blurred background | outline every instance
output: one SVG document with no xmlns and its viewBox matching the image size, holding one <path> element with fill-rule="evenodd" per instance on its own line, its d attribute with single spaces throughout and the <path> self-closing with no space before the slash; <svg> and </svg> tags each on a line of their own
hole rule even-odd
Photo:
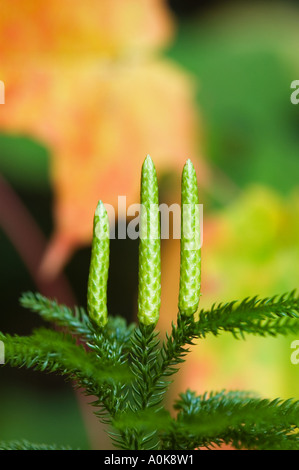
<svg viewBox="0 0 299 470">
<path fill-rule="evenodd" d="M 92 217 L 98 198 L 117 207 L 117 195 L 126 195 L 127 205 L 139 201 L 140 168 L 147 153 L 151 155 L 157 167 L 160 187 L 160 202 L 180 202 L 180 176 L 185 160 L 191 158 L 197 169 L 201 202 L 204 206 L 204 227 L 202 257 L 202 308 L 215 302 L 238 299 L 253 295 L 270 296 L 292 290 L 299 285 L 299 255 L 299 105 L 290 104 L 291 82 L 299 78 L 299 1 L 244 2 L 240 1 L 119 0 L 53 1 L 40 4 L 31 0 L 2 0 L 1 5 L 0 34 L 0 79 L 5 83 L 5 104 L 0 106 L 0 196 L 1 304 L 0 329 L 9 333 L 28 334 L 44 322 L 19 306 L 18 299 L 23 291 L 39 291 L 69 305 L 86 305 L 86 287 L 89 265 Z M 6 367 L 0 370 L 0 439 L 26 439 L 36 442 L 56 443 L 83 448 L 110 448 L 105 434 L 87 409 L 86 402 L 59 377 Z M 290 362 L 292 337 L 272 339 L 249 337 L 244 341 L 236 341 L 229 334 L 208 338 L 195 347 L 176 378 L 167 402 L 168 409 L 178 393 L 188 387 L 199 392 L 238 388 L 254 390 L 264 397 L 299 398 L 299 368 Z M 111 240 L 111 262 L 108 295 L 109 313 L 135 320 L 137 286 L 138 240 Z M 176 316 L 179 275 L 179 244 L 177 240 L 162 240 L 162 308 L 158 326 L 163 333 Z"/>
</svg>

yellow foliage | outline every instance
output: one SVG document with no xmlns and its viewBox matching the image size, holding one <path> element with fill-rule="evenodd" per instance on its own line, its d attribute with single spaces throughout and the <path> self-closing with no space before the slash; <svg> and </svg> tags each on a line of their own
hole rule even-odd
<svg viewBox="0 0 299 470">
<path fill-rule="evenodd" d="M 126 196 L 128 205 L 139 200 L 139 175 L 142 162 L 148 152 L 154 159 L 159 173 L 173 170 L 180 173 L 186 158 L 196 156 L 197 124 L 192 80 L 175 65 L 155 54 L 174 35 L 174 22 L 163 0 L 89 0 L 83 1 L 73 0 L 45 2 L 5 0 L 1 3 L 0 54 L 2 79 L 6 86 L 5 112 L 0 115 L 0 128 L 6 132 L 26 134 L 42 142 L 50 149 L 51 157 L 50 168 L 54 194 L 54 213 L 55 229 L 43 262 L 42 271 L 48 276 L 55 276 L 77 246 L 91 242 L 93 212 L 99 198 L 117 208 L 117 195 Z"/>
</svg>

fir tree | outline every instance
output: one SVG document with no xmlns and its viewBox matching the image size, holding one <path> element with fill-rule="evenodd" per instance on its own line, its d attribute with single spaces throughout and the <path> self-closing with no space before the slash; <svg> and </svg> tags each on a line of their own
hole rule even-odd
<svg viewBox="0 0 299 470">
<path fill-rule="evenodd" d="M 36 313 L 56 328 L 41 328 L 25 337 L 0 333 L 0 340 L 4 342 L 6 363 L 16 367 L 23 367 L 60 374 L 84 389 L 85 393 L 97 397 L 93 404 L 99 420 L 109 425 L 109 433 L 116 447 L 122 449 L 192 450 L 201 447 L 212 448 L 216 445 L 229 444 L 238 449 L 299 449 L 299 401 L 278 399 L 272 400 L 263 399 L 244 391 L 230 391 L 210 392 L 200 395 L 188 390 L 173 404 L 178 414 L 173 418 L 163 405 L 163 399 L 175 373 L 185 360 L 189 346 L 196 340 L 205 338 L 208 334 L 217 335 L 229 331 L 237 340 L 248 335 L 273 336 L 299 332 L 299 299 L 295 291 L 270 298 L 253 297 L 212 306 L 209 310 L 199 309 L 201 263 L 197 181 L 192 163 L 188 160 L 182 174 L 182 205 L 188 205 L 188 211 L 182 210 L 181 264 L 177 322 L 172 324 L 171 332 L 160 342 L 155 326 L 159 317 L 160 299 L 160 228 L 157 211 L 158 195 L 156 172 L 152 160 L 148 156 L 142 168 L 141 198 L 143 207 L 140 229 L 144 236 L 140 237 L 139 264 L 139 325 L 127 324 L 123 318 L 109 316 L 107 308 L 107 283 L 109 264 L 109 225 L 104 205 L 100 202 L 95 212 L 92 250 L 88 286 L 87 313 L 83 307 L 71 309 L 37 293 L 24 293 L 20 300 L 22 306 Z M 52 445 L 36 444 L 22 440 L 0 444 L 0 450 L 40 450 L 69 449 Z"/>
</svg>

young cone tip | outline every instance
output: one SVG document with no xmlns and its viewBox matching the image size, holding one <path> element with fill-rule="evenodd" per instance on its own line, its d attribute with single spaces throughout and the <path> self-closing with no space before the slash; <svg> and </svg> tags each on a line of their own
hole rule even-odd
<svg viewBox="0 0 299 470">
<path fill-rule="evenodd" d="M 189 180 L 193 183 L 195 184 L 196 182 L 196 188 L 197 186 L 197 177 L 195 169 L 193 164 L 191 160 L 189 159 L 188 158 L 184 166 L 182 174 L 182 182 L 185 183 Z"/>
<path fill-rule="evenodd" d="M 185 163 L 184 168 L 185 171 L 195 171 L 194 166 L 190 158 L 188 158 Z"/>
<path fill-rule="evenodd" d="M 94 215 L 94 228 L 93 226 L 94 233 L 94 237 L 95 237 L 100 240 L 107 240 L 109 237 L 109 220 L 107 212 L 105 207 L 102 201 L 100 200 L 97 205 Z"/>
<path fill-rule="evenodd" d="M 143 163 L 142 167 L 142 171 L 144 170 L 155 169 L 155 166 L 152 159 L 148 153 Z"/>
<path fill-rule="evenodd" d="M 96 211 L 95 209 L 95 214 L 93 215 L 98 216 L 99 216 L 99 217 L 103 215 L 104 213 L 105 215 L 106 210 L 104 205 L 102 201 L 100 199 L 97 204 Z"/>
<path fill-rule="evenodd" d="M 96 208 L 94 215 L 94 220 L 97 216 L 98 217 L 103 220 L 108 221 L 108 215 L 105 206 L 101 200 L 99 200 L 99 201 Z"/>
</svg>

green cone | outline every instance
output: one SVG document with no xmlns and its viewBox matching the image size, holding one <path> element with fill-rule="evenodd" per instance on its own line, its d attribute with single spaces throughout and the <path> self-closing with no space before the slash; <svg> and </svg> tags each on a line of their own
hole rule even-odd
<svg viewBox="0 0 299 470">
<path fill-rule="evenodd" d="M 192 315 L 197 311 L 200 297 L 201 275 L 201 260 L 200 237 L 200 224 L 199 201 L 196 173 L 193 165 L 191 161 L 187 160 L 182 173 L 181 194 L 181 224 L 180 277 L 179 302 L 179 310 L 181 314 L 188 315 Z"/>
<path fill-rule="evenodd" d="M 109 222 L 107 213 L 103 203 L 99 201 L 94 215 L 93 234 L 91 258 L 88 282 L 87 299 L 87 305 L 89 316 L 98 326 L 103 327 L 108 322 L 107 305 L 107 287 L 109 263 Z"/>
<path fill-rule="evenodd" d="M 140 226 L 139 259 L 139 277 L 138 300 L 138 318 L 140 322 L 145 325 L 149 325 L 156 324 L 158 320 L 161 301 L 161 265 L 160 242 L 160 218 L 159 209 L 158 186 L 156 170 L 151 158 L 147 156 L 143 164 L 141 179 L 141 203 Z"/>
</svg>

